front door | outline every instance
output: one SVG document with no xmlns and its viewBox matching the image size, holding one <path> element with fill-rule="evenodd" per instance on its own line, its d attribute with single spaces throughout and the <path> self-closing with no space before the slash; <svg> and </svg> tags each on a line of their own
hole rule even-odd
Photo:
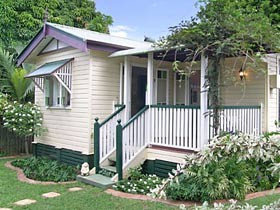
<svg viewBox="0 0 280 210">
<path fill-rule="evenodd" d="M 132 69 L 132 74 L 131 101 L 131 118 L 145 106 L 146 96 L 147 76 L 147 69 L 142 67 L 137 67 L 133 66 Z"/>
</svg>

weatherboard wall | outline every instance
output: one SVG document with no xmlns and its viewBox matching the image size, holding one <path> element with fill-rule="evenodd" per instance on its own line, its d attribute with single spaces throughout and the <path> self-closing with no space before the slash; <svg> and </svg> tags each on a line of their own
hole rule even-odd
<svg viewBox="0 0 280 210">
<path fill-rule="evenodd" d="M 90 110 L 89 101 L 91 97 L 89 86 L 90 82 L 89 59 L 89 55 L 78 50 L 72 48 L 70 49 L 48 53 L 36 57 L 36 65 L 39 66 L 45 63 L 70 58 L 74 58 L 72 70 L 73 70 L 72 80 L 72 84 L 71 107 L 64 109 L 46 108 L 44 98 L 43 92 L 36 87 L 35 101 L 42 109 L 44 116 L 44 127 L 46 127 L 48 131 L 43 134 L 44 135 L 35 139 L 36 142 L 54 146 L 58 148 L 63 148 L 78 151 L 88 155 L 90 151 L 89 146 L 91 143 L 91 136 L 90 119 L 89 114 Z"/>
<path fill-rule="evenodd" d="M 265 73 L 248 67 L 245 72 L 245 77 L 241 80 L 239 76 L 239 72 L 241 65 L 242 60 L 237 58 L 233 58 L 231 59 L 227 59 L 224 64 L 222 73 L 220 79 L 221 86 L 220 91 L 222 102 L 223 105 L 238 106 L 263 105 L 262 114 L 262 131 L 266 130 L 266 118 L 265 116 L 267 103 L 266 105 L 266 78 L 267 78 Z M 266 68 L 264 65 L 264 69 Z"/>
</svg>

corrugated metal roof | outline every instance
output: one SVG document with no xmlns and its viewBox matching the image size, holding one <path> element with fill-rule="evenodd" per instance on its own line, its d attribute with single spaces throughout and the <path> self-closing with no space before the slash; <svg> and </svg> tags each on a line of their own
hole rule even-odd
<svg viewBox="0 0 280 210">
<path fill-rule="evenodd" d="M 130 40 L 130 39 L 120 37 L 102 33 L 92 31 L 84 29 L 77 28 L 63 25 L 51 23 L 45 23 L 48 25 L 52 27 L 74 36 L 82 39 L 86 41 L 86 40 L 91 41 L 109 44 L 120 46 L 124 46 L 134 48 L 149 47 L 153 44 L 152 43 L 141 41 Z"/>
<path fill-rule="evenodd" d="M 72 60 L 74 59 L 72 58 L 70 59 L 68 59 L 57 61 L 46 63 L 41 66 L 34 71 L 29 74 L 25 76 L 26 78 L 37 77 L 49 75 L 53 73 Z"/>
</svg>

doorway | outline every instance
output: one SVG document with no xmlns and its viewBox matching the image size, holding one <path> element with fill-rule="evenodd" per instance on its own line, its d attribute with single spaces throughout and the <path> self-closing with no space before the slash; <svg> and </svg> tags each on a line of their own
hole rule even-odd
<svg viewBox="0 0 280 210">
<path fill-rule="evenodd" d="M 131 92 L 131 117 L 132 117 L 137 113 L 145 106 L 146 102 L 146 96 L 147 76 L 147 69 L 143 67 L 132 66 L 132 73 Z"/>
</svg>

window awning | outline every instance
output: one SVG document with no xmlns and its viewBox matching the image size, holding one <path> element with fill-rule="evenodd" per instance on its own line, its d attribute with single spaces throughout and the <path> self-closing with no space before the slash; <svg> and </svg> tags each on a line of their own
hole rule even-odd
<svg viewBox="0 0 280 210">
<path fill-rule="evenodd" d="M 57 61 L 46 63 L 41 66 L 34 71 L 24 77 L 27 78 L 31 78 L 36 85 L 43 91 L 44 91 L 44 78 L 47 76 L 51 76 L 55 77 L 58 81 L 60 83 L 65 87 L 67 91 L 71 94 L 72 84 L 72 63 L 71 61 L 75 59 L 73 58 L 69 58 L 71 59 L 68 59 Z"/>
<path fill-rule="evenodd" d="M 38 77 L 42 77 L 53 74 L 54 73 L 58 70 L 60 69 L 74 59 L 72 58 L 70 59 L 68 59 L 57 61 L 46 63 L 41 66 L 34 71 L 25 76 L 27 78 Z"/>
</svg>

